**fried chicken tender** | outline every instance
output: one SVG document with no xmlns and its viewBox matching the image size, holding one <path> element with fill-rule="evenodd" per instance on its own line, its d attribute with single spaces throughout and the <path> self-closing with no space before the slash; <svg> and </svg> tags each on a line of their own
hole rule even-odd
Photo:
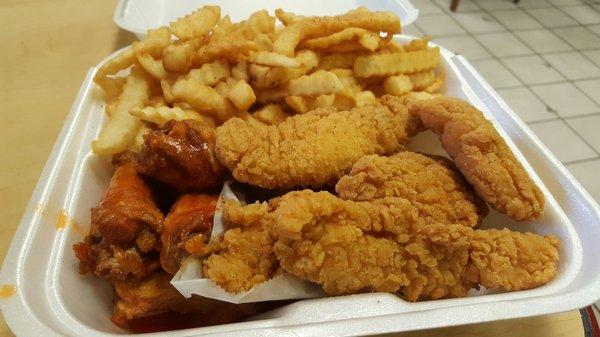
<svg viewBox="0 0 600 337">
<path fill-rule="evenodd" d="M 201 252 L 203 244 L 207 242 L 211 232 L 214 215 L 216 208 L 218 197 L 217 195 L 198 194 L 188 194 L 180 196 L 172 207 L 165 220 L 165 225 L 161 235 L 162 249 L 160 255 L 160 259 L 163 269 L 169 273 L 174 274 L 179 270 L 182 260 L 191 254 L 197 251 Z M 188 246 L 193 242 L 193 250 Z"/>
<path fill-rule="evenodd" d="M 409 114 L 407 115 L 403 112 L 407 110 L 408 100 L 404 97 L 389 95 L 383 95 L 377 99 L 378 101 L 389 109 L 394 113 L 398 113 L 406 116 L 406 124 L 405 128 L 408 135 L 410 137 L 414 136 L 419 133 L 425 130 L 425 128 L 423 124 L 418 117 L 412 114 L 410 109 L 408 109 Z"/>
<path fill-rule="evenodd" d="M 389 154 L 401 149 L 408 138 L 406 127 L 409 116 L 407 108 L 393 112 L 382 106 L 365 106 L 346 111 L 336 111 L 332 109 L 318 109 L 308 113 L 291 117 L 277 125 L 251 125 L 238 118 L 230 119 L 216 130 L 216 151 L 218 159 L 231 171 L 236 180 L 269 189 L 282 189 L 303 186 L 317 187 L 328 184 L 333 184 L 343 175 L 348 172 L 354 162 L 364 155 L 371 154 Z"/>
<path fill-rule="evenodd" d="M 191 313 L 195 326 L 222 324 L 238 321 L 256 312 L 257 306 L 252 303 L 239 305 L 196 296 L 188 299 L 179 293 L 170 283 L 171 275 L 163 271 L 159 271 L 142 280 L 130 280 L 118 281 L 114 283 L 115 297 L 114 313 L 111 319 L 117 326 L 126 326 L 128 321 L 136 318 L 149 316 L 171 311 L 179 313 Z"/>
<path fill-rule="evenodd" d="M 515 157 L 501 136 L 495 129 L 491 122 L 486 119 L 480 111 L 466 102 L 457 99 L 446 97 L 438 97 L 432 99 L 418 100 L 411 104 L 411 114 L 417 115 L 426 127 L 436 132 L 439 136 L 443 147 L 453 159 L 456 165 L 482 198 L 493 208 L 507 215 L 516 220 L 530 220 L 538 218 L 544 207 L 544 197 L 541 191 L 530 178 L 525 170 Z"/>
<path fill-rule="evenodd" d="M 233 201 L 227 201 L 224 206 L 224 220 L 231 228 L 225 232 L 214 253 L 204 260 L 204 274 L 228 291 L 234 293 L 242 292 L 250 289 L 255 285 L 271 278 L 276 270 L 278 265 L 272 250 L 273 243 L 269 233 L 270 228 L 263 219 L 270 209 L 267 203 L 257 203 L 243 206 Z"/>
<path fill-rule="evenodd" d="M 92 209 L 92 222 L 98 229 L 102 236 L 112 243 L 127 243 L 135 240 L 144 228 L 148 228 L 157 233 L 161 233 L 164 220 L 163 215 L 154 202 L 149 188 L 139 175 L 134 164 L 128 163 L 117 167 L 106 191 L 98 207 Z"/>
<path fill-rule="evenodd" d="M 302 278 L 321 284 L 326 292 L 335 295 L 374 291 L 397 292 L 410 301 L 427 298 L 457 297 L 466 296 L 469 290 L 481 284 L 491 288 L 503 288 L 507 290 L 527 289 L 548 282 L 556 273 L 558 239 L 551 237 L 542 237 L 529 233 L 519 233 L 506 230 L 478 230 L 455 224 L 426 223 L 407 199 L 393 197 L 387 197 L 366 202 L 358 202 L 341 199 L 327 192 L 316 192 L 305 190 L 286 194 L 279 199 L 277 208 L 267 216 L 272 223 L 272 234 L 275 239 L 274 250 L 282 268 L 287 272 Z"/>
<path fill-rule="evenodd" d="M 220 188 L 227 172 L 215 157 L 214 150 L 215 133 L 213 128 L 196 120 L 173 121 L 166 122 L 162 130 L 152 131 L 144 136 L 144 143 L 140 152 L 139 171 L 143 174 L 150 176 L 175 188 L 181 192 L 203 192 Z"/>
<path fill-rule="evenodd" d="M 344 199 L 358 201 L 367 201 L 378 198 L 389 197 L 400 197 L 408 199 L 419 211 L 419 215 L 429 222 L 456 223 L 471 227 L 475 227 L 481 224 L 488 212 L 488 208 L 457 170 L 449 159 L 439 156 L 427 155 L 406 151 L 388 157 L 373 155 L 363 157 L 354 164 L 349 174 L 341 178 L 335 187 L 338 195 Z"/>
</svg>

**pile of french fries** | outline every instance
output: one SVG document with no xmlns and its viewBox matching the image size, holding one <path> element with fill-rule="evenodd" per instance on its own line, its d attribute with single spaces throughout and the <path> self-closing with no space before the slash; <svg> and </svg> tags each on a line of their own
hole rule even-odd
<svg viewBox="0 0 600 337">
<path fill-rule="evenodd" d="M 415 40 L 403 45 L 392 39 L 394 34 L 400 33 L 400 20 L 392 12 L 372 12 L 362 7 L 342 15 L 330 17 L 304 17 L 278 9 L 272 17 L 265 9 L 254 13 L 245 21 L 233 24 L 228 16 L 221 17 L 219 6 L 205 6 L 165 27 L 148 31 L 148 36 L 101 66 L 94 79 L 106 95 L 107 122 L 92 146 L 95 154 L 108 155 L 141 148 L 144 134 L 170 120 L 196 119 L 214 128 L 234 116 L 251 123 L 277 124 L 293 114 L 305 113 L 316 108 L 329 107 L 341 110 L 378 103 L 377 98 L 383 94 L 402 95 L 416 91 L 435 92 L 443 86 L 445 76 L 436 68 L 440 60 L 440 49 L 428 47 L 428 39 Z M 276 26 L 276 18 L 283 24 Z"/>
</svg>

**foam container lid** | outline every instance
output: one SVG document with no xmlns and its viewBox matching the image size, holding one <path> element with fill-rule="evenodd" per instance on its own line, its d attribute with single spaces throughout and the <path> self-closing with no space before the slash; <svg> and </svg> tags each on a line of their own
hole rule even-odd
<svg viewBox="0 0 600 337">
<path fill-rule="evenodd" d="M 361 5 L 372 10 L 388 10 L 398 14 L 403 27 L 409 25 L 417 19 L 419 12 L 408 0 L 383 0 L 379 1 L 357 0 L 329 0 L 325 1 L 317 0 L 288 1 L 276 0 L 254 0 L 250 1 L 228 0 L 211 1 L 207 0 L 119 0 L 113 19 L 118 26 L 135 34 L 139 38 L 144 38 L 147 30 L 165 25 L 183 16 L 204 5 L 211 5 L 218 4 L 221 8 L 222 15 L 229 15 L 234 23 L 247 19 L 250 14 L 261 9 L 266 9 L 272 14 L 277 7 L 301 15 L 335 15 L 344 13 Z"/>
<path fill-rule="evenodd" d="M 373 293 L 303 300 L 259 315 L 240 323 L 148 334 L 148 336 L 244 336 L 248 335 L 279 336 L 353 336 L 425 329 L 547 314 L 583 307 L 600 298 L 600 264 L 597 259 L 600 254 L 600 207 L 557 159 L 464 58 L 442 48 L 442 67 L 446 73 L 445 94 L 467 100 L 480 109 L 493 122 L 532 178 L 541 187 L 548 205 L 542 217 L 536 221 L 516 223 L 496 212 L 491 212 L 482 227 L 507 227 L 514 230 L 557 235 L 562 242 L 557 277 L 547 284 L 535 289 L 508 293 L 472 292 L 468 297 L 410 303 L 389 293 Z M 89 71 L 62 129 L 14 237 L 0 272 L 0 285 L 13 286 L 17 293 L 0 301 L 0 308 L 8 325 L 15 334 L 23 336 L 118 336 L 128 333 L 112 324 L 109 318 L 112 311 L 112 290 L 104 280 L 77 274 L 77 262 L 71 247 L 88 233 L 90 215 L 89 209 L 97 204 L 112 174 L 111 163 L 91 153 L 90 143 L 98 134 L 104 119 L 104 102 L 92 79 L 98 68 L 108 58 Z M 429 131 L 414 137 L 408 147 L 425 152 L 443 154 L 436 136 Z M 56 229 L 57 217 L 66 213 L 72 219 L 65 228 Z M 411 36 L 397 36 L 398 41 L 408 42 Z"/>
</svg>

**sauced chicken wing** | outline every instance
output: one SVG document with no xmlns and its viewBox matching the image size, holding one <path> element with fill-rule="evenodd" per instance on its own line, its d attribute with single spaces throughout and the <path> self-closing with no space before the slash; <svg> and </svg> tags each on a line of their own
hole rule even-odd
<svg viewBox="0 0 600 337">
<path fill-rule="evenodd" d="M 183 192 L 213 190 L 221 187 L 226 171 L 216 158 L 214 152 L 215 133 L 214 129 L 195 120 L 185 120 L 183 121 L 169 121 L 162 130 L 149 132 L 144 138 L 144 143 L 140 152 L 140 158 L 139 169 L 141 173 L 152 177 L 174 187 Z"/>
<path fill-rule="evenodd" d="M 96 225 L 102 236 L 112 243 L 127 243 L 135 240 L 144 228 L 148 228 L 157 233 L 161 233 L 164 220 L 163 215 L 153 201 L 150 189 L 137 173 L 135 165 L 131 164 L 125 164 L 117 167 L 108 187 L 98 207 L 92 209 L 92 223 Z"/>
<path fill-rule="evenodd" d="M 187 194 L 181 196 L 176 202 L 167 216 L 165 221 L 165 225 L 161 235 L 162 249 L 160 256 L 161 264 L 164 270 L 174 275 L 179 268 L 182 260 L 187 256 L 196 252 L 200 252 L 210 236 L 215 211 L 218 198 L 216 195 L 196 194 Z"/>
<path fill-rule="evenodd" d="M 190 298 L 186 298 L 177 291 L 170 283 L 171 275 L 163 271 L 159 271 L 142 280 L 132 280 L 116 281 L 114 285 L 115 295 L 114 301 L 115 305 L 112 321 L 119 326 L 125 326 L 128 321 L 136 318 L 149 316 L 171 311 L 179 313 L 192 313 L 190 319 L 194 321 L 192 326 L 223 324 L 238 321 L 252 314 L 256 313 L 258 306 L 252 303 L 238 305 L 206 298 L 194 296 Z"/>
</svg>

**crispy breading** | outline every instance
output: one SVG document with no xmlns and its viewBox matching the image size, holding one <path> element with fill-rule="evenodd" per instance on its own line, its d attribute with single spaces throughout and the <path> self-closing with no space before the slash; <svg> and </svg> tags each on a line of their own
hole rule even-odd
<svg viewBox="0 0 600 337">
<path fill-rule="evenodd" d="M 258 203 L 244 206 L 232 201 L 227 201 L 224 206 L 224 221 L 231 227 L 238 227 L 229 229 L 225 232 L 214 253 L 204 260 L 204 274 L 229 292 L 236 293 L 248 290 L 257 284 L 269 280 L 278 266 L 272 250 L 273 244 L 269 234 L 270 228 L 261 221 L 268 211 L 268 205 L 264 203 Z"/>
<path fill-rule="evenodd" d="M 417 115 L 427 128 L 431 129 L 439 135 L 443 147 L 453 159 L 456 165 L 482 198 L 493 208 L 507 215 L 516 220 L 530 220 L 538 218 L 544 207 L 544 197 L 541 191 L 530 178 L 525 170 L 490 121 L 486 119 L 480 111 L 466 102 L 457 99 L 446 97 L 438 97 L 433 99 L 419 100 L 411 104 L 411 114 Z"/>
<path fill-rule="evenodd" d="M 406 151 L 387 157 L 375 155 L 366 156 L 360 159 L 354 164 L 350 173 L 339 180 L 336 186 L 336 191 L 339 196 L 344 199 L 359 201 L 367 201 L 378 198 L 389 197 L 400 197 L 408 199 L 419 211 L 419 215 L 429 222 L 456 223 L 472 227 L 478 226 L 487 214 L 488 209 L 484 202 L 480 199 L 449 159 L 439 156 L 427 155 Z"/>
<path fill-rule="evenodd" d="M 481 284 L 489 288 L 503 288 L 507 290 L 529 289 L 549 281 L 555 276 L 558 240 L 552 236 L 542 237 L 534 234 L 513 232 L 506 230 L 478 230 L 455 224 L 428 223 L 418 216 L 418 212 L 406 198 L 388 197 L 365 202 L 358 202 L 341 199 L 327 192 L 316 192 L 305 190 L 288 193 L 279 199 L 277 208 L 266 216 L 272 223 L 272 234 L 275 240 L 274 251 L 283 269 L 287 272 L 322 285 L 328 294 L 344 294 L 374 291 L 398 292 L 409 301 L 425 298 L 459 297 L 467 295 L 468 290 Z"/>
<path fill-rule="evenodd" d="M 238 118 L 231 119 L 216 130 L 216 151 L 218 159 L 231 171 L 236 180 L 265 188 L 290 188 L 300 186 L 318 187 L 323 185 L 335 183 L 341 176 L 348 172 L 354 162 L 365 154 L 389 154 L 401 149 L 408 137 L 405 130 L 408 113 L 407 109 L 393 113 L 387 108 L 376 106 L 364 106 L 348 111 L 335 111 L 331 109 L 318 109 L 308 113 L 291 117 L 277 125 L 251 125 Z"/>
</svg>

